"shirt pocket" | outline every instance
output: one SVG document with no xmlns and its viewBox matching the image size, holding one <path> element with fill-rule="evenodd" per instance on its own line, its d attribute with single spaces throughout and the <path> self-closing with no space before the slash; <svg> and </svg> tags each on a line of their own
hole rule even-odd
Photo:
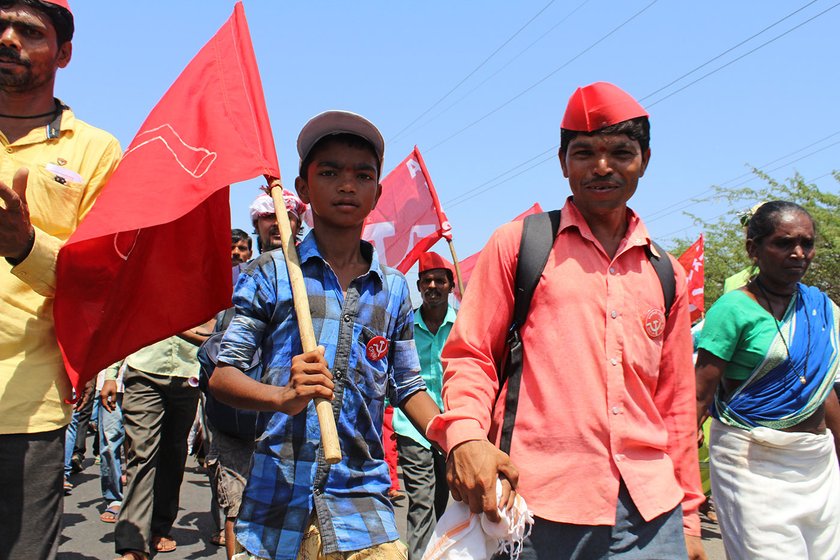
<svg viewBox="0 0 840 560">
<path fill-rule="evenodd" d="M 48 170 L 45 165 L 38 165 L 35 172 L 30 172 L 26 194 L 32 223 L 47 234 L 60 238 L 65 239 L 73 232 L 78 224 L 78 215 L 85 188 L 85 184 L 68 179 Z"/>
<path fill-rule="evenodd" d="M 370 400 L 383 398 L 387 391 L 389 358 L 392 342 L 383 335 L 379 335 L 369 328 L 362 325 L 360 333 L 356 340 L 356 348 L 357 358 L 354 370 L 356 384 L 360 392 Z"/>
<path fill-rule="evenodd" d="M 633 345 L 634 351 L 630 357 L 635 362 L 633 370 L 640 372 L 641 377 L 653 383 L 658 377 L 660 363 L 667 324 L 667 320 L 665 316 L 663 303 L 649 298 L 639 298 L 635 304 L 633 320 L 635 324 L 631 326 L 632 337 L 637 343 Z"/>
</svg>

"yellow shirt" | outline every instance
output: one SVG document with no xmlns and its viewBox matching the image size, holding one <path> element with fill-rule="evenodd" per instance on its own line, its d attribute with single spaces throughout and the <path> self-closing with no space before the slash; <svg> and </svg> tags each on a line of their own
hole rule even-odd
<svg viewBox="0 0 840 560">
<path fill-rule="evenodd" d="M 0 434 L 35 433 L 58 429 L 69 422 L 71 407 L 63 402 L 72 395 L 54 333 L 53 300 L 55 289 L 56 258 L 59 250 L 91 208 L 95 199 L 116 167 L 121 155 L 119 143 L 113 136 L 76 118 L 70 109 L 66 108 L 51 124 L 37 128 L 12 144 L 0 131 L 0 180 L 11 188 L 13 175 L 21 166 L 29 169 L 26 197 L 35 234 L 35 243 L 28 257 L 15 267 L 0 257 Z"/>
</svg>

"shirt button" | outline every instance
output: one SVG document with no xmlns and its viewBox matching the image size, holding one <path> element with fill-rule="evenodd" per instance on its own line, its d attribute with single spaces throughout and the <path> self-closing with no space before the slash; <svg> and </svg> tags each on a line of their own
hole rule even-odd
<svg viewBox="0 0 840 560">
<path fill-rule="evenodd" d="M 616 271 L 614 267 L 610 267 L 609 270 L 610 274 L 616 274 Z"/>
<path fill-rule="evenodd" d="M 340 369 L 336 369 L 333 373 L 334 377 L 336 380 L 340 380 L 341 379 L 343 375 L 341 370 Z"/>
<path fill-rule="evenodd" d="M 620 414 L 621 410 L 619 406 L 613 406 L 612 409 L 611 408 L 613 414 L 616 415 Z"/>
<path fill-rule="evenodd" d="M 10 147 L 7 147 L 6 150 L 6 152 L 10 154 L 13 153 L 14 149 Z"/>
<path fill-rule="evenodd" d="M 613 310 L 610 315 L 613 319 L 617 318 L 618 314 L 615 310 Z"/>
<path fill-rule="evenodd" d="M 611 358 L 610 361 L 611 365 L 615 366 L 616 365 L 618 364 L 618 360 L 615 358 Z"/>
</svg>

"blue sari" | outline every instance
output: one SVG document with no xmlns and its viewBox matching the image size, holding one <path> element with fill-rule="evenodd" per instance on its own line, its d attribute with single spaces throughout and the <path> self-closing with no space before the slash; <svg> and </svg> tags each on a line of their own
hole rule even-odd
<svg viewBox="0 0 840 560">
<path fill-rule="evenodd" d="M 839 365 L 840 340 L 836 307 L 826 295 L 816 288 L 800 284 L 779 325 L 780 332 L 774 338 L 764 358 L 743 384 L 725 400 L 718 390 L 711 414 L 725 424 L 747 430 L 761 426 L 774 429 L 784 429 L 797 425 L 812 415 L 822 404 L 833 389 Z"/>
</svg>

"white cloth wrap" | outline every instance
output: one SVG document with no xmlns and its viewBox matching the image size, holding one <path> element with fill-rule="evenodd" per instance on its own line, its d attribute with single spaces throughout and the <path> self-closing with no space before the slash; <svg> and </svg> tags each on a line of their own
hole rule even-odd
<svg viewBox="0 0 840 560">
<path fill-rule="evenodd" d="M 498 523 L 489 521 L 484 514 L 475 514 L 470 511 L 468 506 L 462 502 L 451 502 L 437 524 L 434 533 L 421 560 L 486 560 L 497 552 L 509 552 L 512 560 L 518 559 L 523 540 L 527 537 L 534 522 L 533 517 L 521 495 L 517 494 L 513 507 L 509 510 L 498 509 L 501 519 Z M 501 481 L 497 480 L 496 488 L 497 502 L 502 491 Z"/>
<path fill-rule="evenodd" d="M 712 420 L 710 441 L 711 484 L 724 544 L 729 560 L 819 560 L 840 558 L 840 469 L 831 432 L 821 435 L 799 432 L 785 432 L 763 427 L 747 431 Z"/>
</svg>

